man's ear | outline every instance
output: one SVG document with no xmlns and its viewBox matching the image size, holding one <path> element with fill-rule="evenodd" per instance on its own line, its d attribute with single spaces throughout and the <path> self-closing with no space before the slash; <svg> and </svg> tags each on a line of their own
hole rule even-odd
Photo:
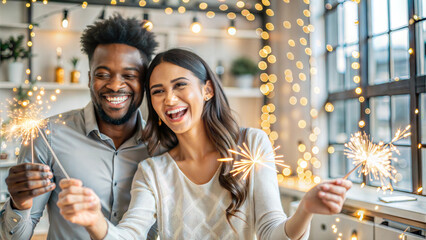
<svg viewBox="0 0 426 240">
<path fill-rule="evenodd" d="M 203 87 L 203 96 L 204 100 L 208 101 L 209 100 L 213 97 L 215 93 L 214 92 L 213 83 L 212 85 L 212 80 L 207 80 Z"/>
</svg>

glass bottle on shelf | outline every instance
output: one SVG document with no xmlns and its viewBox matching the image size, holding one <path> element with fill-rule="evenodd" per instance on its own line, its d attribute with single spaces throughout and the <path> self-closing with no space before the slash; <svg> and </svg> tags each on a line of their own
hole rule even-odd
<svg viewBox="0 0 426 240">
<path fill-rule="evenodd" d="M 63 84 L 64 82 L 64 78 L 65 72 L 63 67 L 62 66 L 62 60 L 61 56 L 62 54 L 62 50 L 59 46 L 56 50 L 57 54 L 57 66 L 55 70 L 55 82 L 58 83 Z"/>
</svg>

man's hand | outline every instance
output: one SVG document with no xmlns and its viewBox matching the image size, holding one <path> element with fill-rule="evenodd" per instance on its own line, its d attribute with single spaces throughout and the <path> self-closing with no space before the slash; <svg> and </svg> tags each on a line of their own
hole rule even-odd
<svg viewBox="0 0 426 240">
<path fill-rule="evenodd" d="M 54 176 L 47 165 L 35 163 L 24 163 L 12 167 L 9 171 L 9 175 L 6 179 L 6 183 L 8 186 L 8 190 L 11 196 L 12 202 L 12 207 L 21 210 L 30 209 L 32 206 L 34 197 L 38 196 L 51 191 L 55 189 L 56 185 L 49 180 Z"/>
<path fill-rule="evenodd" d="M 310 190 L 302 199 L 301 203 L 303 210 L 309 213 L 314 214 L 336 214 L 340 212 L 343 206 L 345 198 L 346 192 L 351 188 L 352 184 L 349 180 L 337 179 L 336 180 L 328 181 L 317 185 Z"/>
<path fill-rule="evenodd" d="M 85 227 L 89 227 L 95 225 L 99 221 L 103 221 L 104 217 L 101 211 L 101 207 L 99 198 L 92 190 L 88 188 L 82 187 L 82 181 L 75 179 L 62 179 L 60 182 L 60 186 L 62 190 L 59 195 L 57 205 L 60 209 L 60 212 L 64 218 L 71 222 Z"/>
</svg>

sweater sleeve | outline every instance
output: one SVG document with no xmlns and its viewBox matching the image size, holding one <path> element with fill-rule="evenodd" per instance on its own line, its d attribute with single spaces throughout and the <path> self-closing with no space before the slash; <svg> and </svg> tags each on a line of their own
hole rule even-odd
<svg viewBox="0 0 426 240">
<path fill-rule="evenodd" d="M 273 156 L 273 149 L 269 139 L 263 131 L 255 129 L 250 129 L 247 140 L 251 151 L 255 153 L 258 151 L 263 158 L 262 164 L 256 164 L 251 179 L 251 183 L 253 186 L 253 197 L 256 234 L 259 240 L 266 239 L 289 239 L 285 231 L 285 224 L 288 219 L 282 208 L 279 189 L 278 185 L 276 168 Z M 305 232 L 301 239 L 308 239 L 309 235 L 309 227 Z"/>
<path fill-rule="evenodd" d="M 156 220 L 156 202 L 154 192 L 155 191 L 152 186 L 148 176 L 147 171 L 150 171 L 149 159 L 139 164 L 133 180 L 131 192 L 131 200 L 127 211 L 117 226 L 115 226 L 108 221 L 108 231 L 106 236 L 104 239 L 109 240 L 107 239 L 115 240 L 120 239 L 124 240 L 137 239 L 147 239 L 147 235 Z"/>
</svg>

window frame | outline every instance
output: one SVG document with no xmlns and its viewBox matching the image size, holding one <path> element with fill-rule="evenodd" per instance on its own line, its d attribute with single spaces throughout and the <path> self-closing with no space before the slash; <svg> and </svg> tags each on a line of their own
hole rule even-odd
<svg viewBox="0 0 426 240">
<path fill-rule="evenodd" d="M 426 17 L 415 20 L 407 26 L 399 27 L 396 29 L 390 29 L 390 0 L 387 0 L 388 6 L 388 29 L 386 32 L 374 35 L 369 33 L 370 9 L 370 0 L 366 1 L 361 1 L 358 5 L 358 18 L 359 22 L 358 27 L 359 36 L 358 47 L 360 55 L 359 60 L 360 65 L 359 74 L 361 78 L 359 85 L 362 89 L 362 95 L 355 94 L 355 88 L 336 92 L 329 93 L 329 81 L 328 70 L 326 72 L 327 102 L 344 101 L 351 99 L 357 99 L 361 96 L 365 97 L 365 101 L 360 103 L 360 120 L 365 120 L 365 127 L 358 129 L 370 135 L 370 115 L 365 113 L 365 109 L 370 107 L 370 99 L 374 97 L 387 96 L 391 96 L 406 94 L 410 96 L 409 105 L 411 132 L 411 160 L 412 182 L 412 193 L 418 194 L 417 189 L 422 186 L 422 158 L 421 151 L 426 149 L 426 145 L 421 145 L 421 131 L 420 112 L 421 108 L 419 104 L 422 93 L 426 93 L 426 75 L 417 74 L 417 69 L 420 65 L 416 55 L 418 54 L 417 41 L 423 40 L 417 36 L 416 28 L 426 22 Z M 391 51 L 392 45 L 390 37 L 392 32 L 400 30 L 406 28 L 408 29 L 408 43 L 414 54 L 409 54 L 409 78 L 405 78 L 398 81 L 392 81 L 392 66 L 389 67 L 389 82 L 373 85 L 369 85 L 369 77 L 368 68 L 369 64 L 368 51 L 370 40 L 375 36 L 386 34 L 389 36 L 389 52 L 388 61 L 391 66 L 392 57 Z M 324 12 L 326 45 L 329 39 L 327 17 L 332 11 L 337 11 L 338 6 L 349 0 L 339 0 L 331 6 L 326 7 Z M 415 13 L 415 0 L 407 0 L 408 17 L 411 19 Z M 330 52 L 325 51 L 325 59 L 328 59 Z M 328 138 L 329 147 L 335 144 Z M 363 182 L 369 184 L 365 176 Z M 328 169 L 329 178 L 332 170 Z M 329 167 L 330 165 L 330 153 L 328 159 Z M 326 69 L 328 69 L 328 62 L 326 63 Z M 397 190 L 399 191 L 408 192 L 403 190 Z M 424 195 L 426 191 L 422 191 Z M 392 123 L 392 116 L 390 120 Z M 330 122 L 328 119 L 328 126 Z M 330 134 L 330 127 L 328 131 Z"/>
</svg>

